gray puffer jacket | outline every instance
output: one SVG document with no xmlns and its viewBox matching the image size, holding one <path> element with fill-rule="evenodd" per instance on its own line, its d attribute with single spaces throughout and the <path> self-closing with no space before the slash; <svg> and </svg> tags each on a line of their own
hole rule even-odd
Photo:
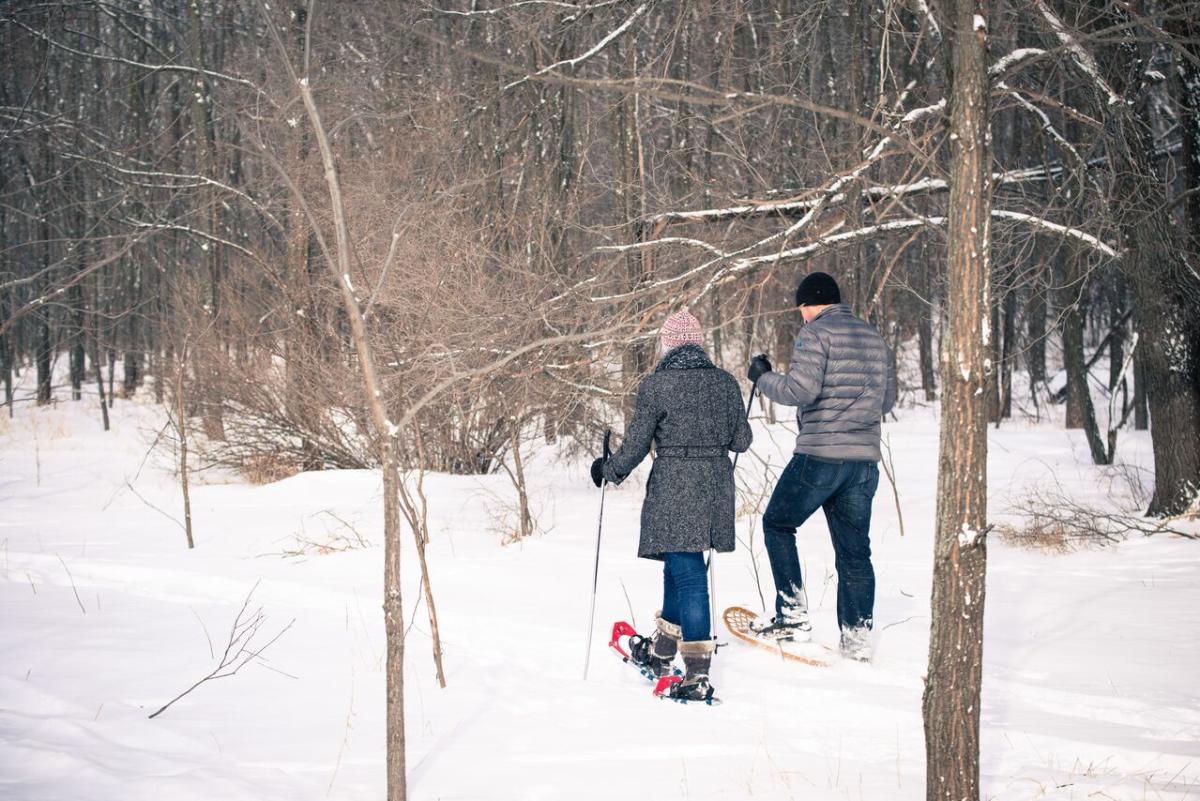
<svg viewBox="0 0 1200 801">
<path fill-rule="evenodd" d="M 757 386 L 764 395 L 775 402 L 796 407 L 799 430 L 794 451 L 825 459 L 853 461 L 878 461 L 880 457 L 880 420 L 894 405 L 897 393 L 894 359 L 875 327 L 853 315 L 846 304 L 836 304 L 823 311 L 801 329 L 793 350 L 790 366 L 786 374 L 771 372 L 760 376 Z"/>
<path fill-rule="evenodd" d="M 752 433 L 747 422 L 739 385 L 730 374 L 715 367 L 699 345 L 685 345 L 667 352 L 653 373 L 642 381 L 637 394 L 635 413 L 619 449 L 604 464 L 605 479 L 619 485 L 656 445 L 656 456 L 646 488 L 642 514 L 638 556 L 657 559 L 667 552 L 733 551 L 735 543 L 735 489 L 729 451 L 743 452 L 751 445 Z"/>
</svg>

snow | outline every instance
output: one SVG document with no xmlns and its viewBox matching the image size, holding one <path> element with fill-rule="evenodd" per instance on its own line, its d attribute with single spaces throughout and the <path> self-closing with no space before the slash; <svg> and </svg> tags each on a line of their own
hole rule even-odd
<svg viewBox="0 0 1200 801">
<path fill-rule="evenodd" d="M 1015 65 L 1027 59 L 1043 55 L 1046 53 L 1042 48 L 1019 48 L 1010 52 L 995 62 L 989 69 L 989 76 L 995 77 L 1006 72 Z"/>
<path fill-rule="evenodd" d="M 16 799 L 377 799 L 383 795 L 383 656 L 380 478 L 370 470 L 306 473 L 256 487 L 212 469 L 192 475 L 196 550 L 185 547 L 169 446 L 147 456 L 149 443 L 166 422 L 161 410 L 143 401 L 116 401 L 112 432 L 102 432 L 92 397 L 47 408 L 20 403 L 13 421 L 0 416 L 0 654 L 0 797 Z M 678 706 L 651 698 L 649 684 L 603 649 L 612 620 L 629 619 L 646 632 L 659 605 L 659 565 L 634 558 L 645 467 L 606 497 L 594 650 L 588 682 L 581 681 L 599 498 L 583 464 L 538 447 L 525 465 L 542 536 L 502 548 L 503 519 L 516 502 L 506 477 L 426 476 L 432 530 L 428 556 L 444 642 L 448 688 L 437 689 L 411 539 L 404 535 L 408 768 L 411 799 L 612 799 L 636 787 L 638 797 L 907 800 L 923 796 L 922 678 L 926 672 L 938 433 L 932 409 L 904 407 L 886 427 L 908 535 L 901 537 L 887 479 L 875 498 L 872 538 L 878 577 L 875 662 L 814 669 L 781 663 L 734 642 L 717 653 L 712 676 L 724 706 Z M 1199 543 L 1161 536 L 1129 540 L 1115 547 L 1057 555 L 1019 550 L 990 535 L 982 721 L 982 794 L 994 799 L 1185 799 L 1200 785 L 1200 662 Z M 1117 471 L 1090 466 L 1081 433 L 1021 419 L 988 429 L 990 522 L 1005 518 L 1028 490 L 1055 480 L 1075 497 L 1098 502 L 1127 500 Z M 146 716 L 214 668 L 236 613 L 257 582 L 250 609 L 262 606 L 264 639 L 296 621 L 275 644 L 235 676 L 204 684 L 152 721 Z M 755 564 L 769 603 L 771 586 L 758 517 L 741 517 L 737 552 L 716 557 L 718 607 L 759 604 Z M 820 516 L 801 529 L 800 544 L 816 641 L 836 644 L 834 557 Z M 791 434 L 755 416 L 756 457 L 739 461 L 739 477 L 757 487 L 787 460 Z M 1148 434 L 1123 431 L 1118 456 L 1137 468 L 1152 466 Z M 331 544 L 289 559 L 305 542 Z M 360 536 L 370 545 L 337 551 Z"/>
<path fill-rule="evenodd" d="M 960 548 L 967 548 L 975 546 L 983 536 L 983 533 L 975 529 L 971 528 L 968 524 L 964 522 L 958 535 L 957 540 Z M 969 605 L 970 601 L 968 596 L 967 604 Z"/>
</svg>

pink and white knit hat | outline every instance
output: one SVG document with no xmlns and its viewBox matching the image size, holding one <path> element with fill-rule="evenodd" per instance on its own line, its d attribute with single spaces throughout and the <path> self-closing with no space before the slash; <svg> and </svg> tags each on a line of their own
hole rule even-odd
<svg viewBox="0 0 1200 801">
<path fill-rule="evenodd" d="M 677 312 L 668 317 L 661 330 L 660 338 L 663 349 L 665 351 L 690 343 L 702 345 L 705 339 L 699 320 L 685 309 Z"/>
</svg>

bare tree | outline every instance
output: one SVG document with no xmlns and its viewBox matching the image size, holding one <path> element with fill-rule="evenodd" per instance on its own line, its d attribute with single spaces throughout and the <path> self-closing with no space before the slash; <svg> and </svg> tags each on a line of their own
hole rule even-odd
<svg viewBox="0 0 1200 801">
<path fill-rule="evenodd" d="M 939 457 L 929 659 L 923 703 L 926 757 L 926 798 L 932 801 L 976 801 L 979 797 L 979 742 L 987 524 L 987 406 L 985 392 L 992 368 L 990 361 L 991 184 L 988 74 L 986 61 L 987 9 L 986 0 L 953 0 L 944 5 L 941 17 L 950 94 L 947 109 L 951 134 L 950 219 L 947 224 L 947 295 L 951 300 L 941 356 L 942 412 L 939 428 Z"/>
</svg>

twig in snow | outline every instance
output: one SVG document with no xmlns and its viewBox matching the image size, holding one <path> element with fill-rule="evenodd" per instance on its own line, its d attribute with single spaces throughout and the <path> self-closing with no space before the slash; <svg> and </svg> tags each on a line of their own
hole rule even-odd
<svg viewBox="0 0 1200 801">
<path fill-rule="evenodd" d="M 72 589 L 82 613 L 86 614 L 86 609 L 83 604 L 80 597 L 71 573 L 68 567 L 62 557 L 56 554 L 56 556 L 64 568 L 70 581 Z"/>
<path fill-rule="evenodd" d="M 892 627 L 897 626 L 923 616 L 917 615 L 913 615 L 901 620 L 890 623 L 884 626 L 880 630 L 881 632 L 886 630 Z"/>
<path fill-rule="evenodd" d="M 886 475 L 892 487 L 900 531 L 900 536 L 903 538 L 905 533 L 900 500 L 896 483 L 893 456 L 890 446 L 890 434 L 882 443 L 885 449 L 887 458 L 881 461 Z"/>
<path fill-rule="evenodd" d="M 183 524 L 177 519 L 168 513 L 154 505 L 138 493 L 131 483 L 127 480 L 125 483 L 127 488 L 148 507 L 166 517 L 176 524 L 182 530 L 186 530 Z"/>
<path fill-rule="evenodd" d="M 210 654 L 210 658 L 215 658 L 215 654 L 211 637 L 205 624 L 193 607 L 189 607 L 189 609 L 199 622 L 206 637 Z"/>
<path fill-rule="evenodd" d="M 750 556 L 751 563 L 750 568 L 760 599 L 761 608 L 765 613 L 767 608 L 762 586 L 758 557 L 754 547 L 755 517 L 760 516 L 766 504 L 770 494 L 767 489 L 775 485 L 775 474 L 772 470 L 769 459 L 764 462 L 766 479 L 759 487 L 757 493 L 752 493 L 746 483 L 744 493 L 739 496 L 741 503 L 738 514 L 745 514 L 750 517 L 748 539 L 743 544 Z"/>
<path fill-rule="evenodd" d="M 254 643 L 266 619 L 260 607 L 251 612 L 247 611 L 258 582 L 247 595 L 232 625 L 227 643 L 218 664 L 206 675 L 169 701 L 148 717 L 152 719 L 161 714 L 172 705 L 208 681 L 234 675 L 250 661 L 260 659 L 263 652 L 283 635 L 295 623 L 294 618 L 269 640 L 260 646 Z"/>
<path fill-rule="evenodd" d="M 332 790 L 342 759 L 343 754 L 348 743 L 350 732 L 352 728 L 352 720 L 355 714 L 354 707 L 355 699 L 353 666 L 351 666 L 351 683 L 350 706 L 346 718 L 343 739 L 339 749 L 334 768 L 326 793 L 327 797 L 331 794 Z"/>
<path fill-rule="evenodd" d="M 1158 534 L 1171 534 L 1190 539 L 1200 539 L 1199 535 L 1171 527 L 1172 518 L 1157 521 L 1126 513 L 1093 507 L 1077 501 L 1067 495 L 1057 482 L 1053 488 L 1039 488 L 1020 500 L 1020 507 L 1012 510 L 1024 520 L 1021 524 L 996 526 L 1003 539 L 1028 548 L 1065 552 L 1088 546 L 1103 546 L 1118 543 L 1132 534 L 1147 536 Z"/>
<path fill-rule="evenodd" d="M 629 594 L 622 578 L 620 582 L 623 592 L 624 593 L 629 611 L 631 625 L 636 629 L 637 628 L 636 619 Z"/>
</svg>

